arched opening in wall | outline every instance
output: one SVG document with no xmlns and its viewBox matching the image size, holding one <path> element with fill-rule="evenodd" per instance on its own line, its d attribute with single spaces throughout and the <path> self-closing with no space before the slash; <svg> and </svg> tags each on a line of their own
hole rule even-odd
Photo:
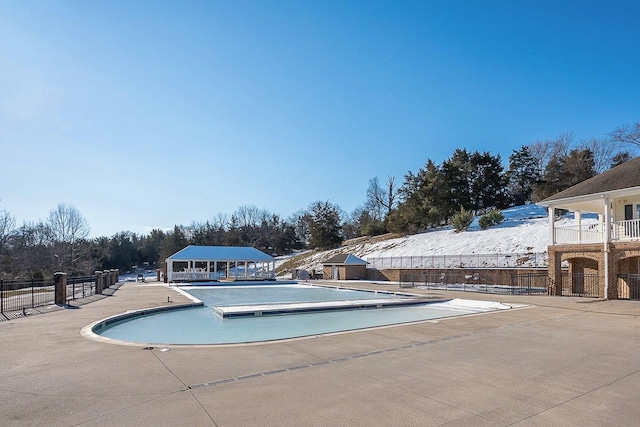
<svg viewBox="0 0 640 427">
<path fill-rule="evenodd" d="M 562 296 L 592 297 L 597 298 L 601 296 L 600 291 L 598 261 L 591 258 L 579 257 L 567 258 L 569 265 L 569 270 L 562 273 Z"/>
<path fill-rule="evenodd" d="M 617 295 L 618 299 L 640 300 L 640 256 L 629 256 L 618 261 L 617 268 L 618 273 L 617 280 Z"/>
</svg>

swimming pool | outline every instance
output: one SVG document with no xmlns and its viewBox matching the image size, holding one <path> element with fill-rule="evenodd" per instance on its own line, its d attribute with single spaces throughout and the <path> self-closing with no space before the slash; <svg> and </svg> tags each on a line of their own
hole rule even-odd
<svg viewBox="0 0 640 427">
<path fill-rule="evenodd" d="M 468 300 L 456 300 L 427 303 L 411 295 L 361 291 L 303 285 L 264 285 L 260 286 L 241 286 L 183 287 L 182 291 L 201 301 L 202 305 L 193 307 L 161 311 L 145 310 L 126 314 L 121 318 L 106 319 L 90 325 L 92 332 L 112 342 L 121 342 L 158 345 L 187 344 L 235 344 L 279 340 L 443 318 L 510 308 L 499 303 L 475 302 Z M 239 307 L 249 307 L 245 315 L 225 317 L 218 311 L 221 307 L 231 309 Z M 292 310 L 283 310 L 266 313 L 257 307 L 265 306 L 292 306 Z M 330 308 L 307 310 L 309 304 L 326 304 Z M 357 306 L 339 307 L 346 302 L 354 302 Z"/>
</svg>

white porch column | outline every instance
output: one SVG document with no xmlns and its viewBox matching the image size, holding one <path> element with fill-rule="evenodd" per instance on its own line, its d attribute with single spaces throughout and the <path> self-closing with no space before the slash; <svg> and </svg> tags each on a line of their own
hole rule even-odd
<svg viewBox="0 0 640 427">
<path fill-rule="evenodd" d="M 170 283 L 172 281 L 173 265 L 173 261 L 169 260 L 167 260 L 167 279 Z"/>
<path fill-rule="evenodd" d="M 582 226 L 581 215 L 581 211 L 575 211 L 574 214 L 578 229 L 578 242 L 579 244 L 582 243 L 582 229 L 581 224 Z"/>
<path fill-rule="evenodd" d="M 604 207 L 604 220 L 603 239 L 606 243 L 611 241 L 611 204 L 609 198 L 605 198 L 604 201 L 605 206 Z"/>
<path fill-rule="evenodd" d="M 554 246 L 556 242 L 555 240 L 554 223 L 555 209 L 551 204 L 548 208 L 549 227 L 550 235 L 550 246 Z"/>
</svg>

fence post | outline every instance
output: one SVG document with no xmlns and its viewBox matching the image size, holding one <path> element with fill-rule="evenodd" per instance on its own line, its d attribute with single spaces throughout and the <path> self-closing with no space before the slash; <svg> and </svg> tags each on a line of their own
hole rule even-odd
<svg viewBox="0 0 640 427">
<path fill-rule="evenodd" d="M 31 308 L 33 308 L 35 307 L 34 302 L 34 280 L 32 277 L 31 282 Z"/>
<path fill-rule="evenodd" d="M 55 299 L 55 304 L 60 305 L 66 305 L 66 273 L 58 272 L 54 274 Z"/>
<path fill-rule="evenodd" d="M 102 271 L 95 271 L 96 278 L 95 281 L 95 293 L 98 295 L 102 294 L 103 287 L 102 276 Z"/>
<path fill-rule="evenodd" d="M 4 281 L 0 279 L 0 313 L 4 313 Z"/>
</svg>

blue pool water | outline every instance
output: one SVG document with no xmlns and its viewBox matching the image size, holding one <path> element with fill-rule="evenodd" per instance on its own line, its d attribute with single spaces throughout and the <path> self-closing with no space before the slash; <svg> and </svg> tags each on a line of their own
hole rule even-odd
<svg viewBox="0 0 640 427">
<path fill-rule="evenodd" d="M 406 296 L 383 292 L 372 292 L 340 288 L 303 285 L 273 285 L 251 286 L 245 285 L 241 286 L 210 286 L 204 287 L 200 286 L 186 287 L 181 289 L 209 306 L 230 306 L 256 304 L 310 302 L 376 299 L 382 298 L 397 299 L 407 298 Z"/>
<path fill-rule="evenodd" d="M 479 310 L 464 304 L 433 303 L 409 306 L 359 310 L 324 311 L 311 313 L 231 318 L 223 318 L 216 314 L 212 307 L 218 305 L 242 305 L 269 302 L 299 302 L 353 299 L 382 298 L 380 293 L 340 290 L 307 286 L 272 286 L 253 287 L 246 286 L 212 287 L 206 289 L 193 287 L 184 290 L 204 302 L 205 306 L 166 311 L 138 316 L 111 323 L 103 327 L 94 327 L 94 332 L 104 337 L 130 342 L 159 345 L 182 344 L 228 344 L 267 341 L 307 336 L 428 320 L 474 313 Z M 499 308 L 488 308 L 484 307 L 479 311 L 488 311 Z M 388 298 L 402 298 L 402 296 L 389 295 Z"/>
</svg>

